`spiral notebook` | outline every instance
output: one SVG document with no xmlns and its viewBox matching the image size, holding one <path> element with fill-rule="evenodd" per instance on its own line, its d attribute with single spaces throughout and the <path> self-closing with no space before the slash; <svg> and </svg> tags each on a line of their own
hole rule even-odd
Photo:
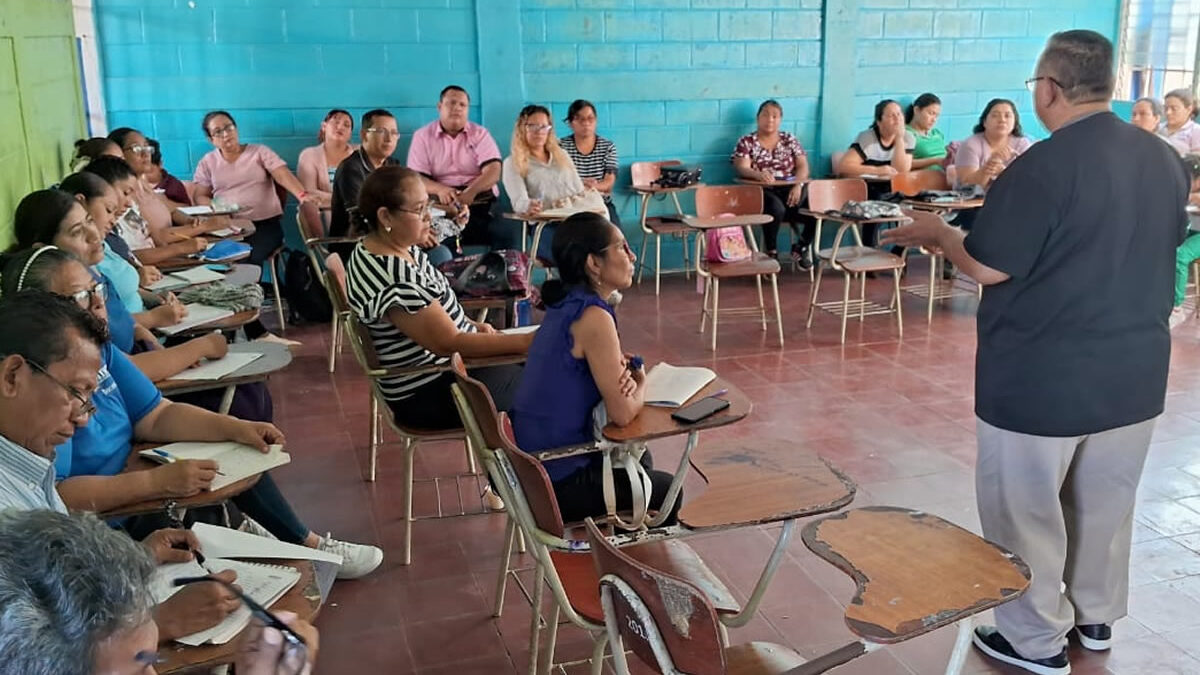
<svg viewBox="0 0 1200 675">
<path fill-rule="evenodd" d="M 202 567 L 197 561 L 160 565 L 151 581 L 151 591 L 156 603 L 161 603 L 183 588 L 172 586 L 175 579 L 184 577 L 203 576 L 232 569 L 237 575 L 235 582 L 247 596 L 268 608 L 297 584 L 301 577 L 300 571 L 291 567 L 216 558 L 208 558 Z M 238 635 L 248 624 L 251 618 L 251 611 L 243 604 L 214 627 L 180 638 L 176 641 L 186 645 L 197 646 L 208 643 L 215 644 L 225 644 Z"/>
</svg>

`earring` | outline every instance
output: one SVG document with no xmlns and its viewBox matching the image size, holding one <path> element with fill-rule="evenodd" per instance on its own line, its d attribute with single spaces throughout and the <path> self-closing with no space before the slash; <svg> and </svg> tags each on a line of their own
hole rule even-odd
<svg viewBox="0 0 1200 675">
<path fill-rule="evenodd" d="M 385 232 L 390 233 L 392 229 L 391 227 L 386 226 L 384 227 L 385 231 Z"/>
</svg>

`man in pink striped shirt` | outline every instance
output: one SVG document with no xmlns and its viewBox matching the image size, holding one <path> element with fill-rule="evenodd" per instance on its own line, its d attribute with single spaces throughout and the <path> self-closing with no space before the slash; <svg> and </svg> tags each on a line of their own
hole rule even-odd
<svg viewBox="0 0 1200 675">
<path fill-rule="evenodd" d="M 501 157 L 497 144 L 487 129 L 468 120 L 470 101 L 468 93 L 460 86 L 450 85 L 442 90 L 438 105 L 439 119 L 414 131 L 407 159 L 407 166 L 422 175 L 431 198 L 442 204 L 461 204 L 470 206 L 470 218 L 460 242 L 469 245 L 489 245 L 493 248 L 512 248 L 515 228 L 509 223 L 495 217 L 494 210 L 499 192 L 496 186 L 501 176 Z"/>
</svg>

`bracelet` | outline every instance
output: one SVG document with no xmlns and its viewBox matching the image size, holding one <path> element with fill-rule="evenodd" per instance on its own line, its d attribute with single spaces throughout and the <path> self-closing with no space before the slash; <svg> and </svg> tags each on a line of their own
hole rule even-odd
<svg viewBox="0 0 1200 675">
<path fill-rule="evenodd" d="M 302 191 L 297 195 L 298 199 L 302 200 L 306 198 L 307 197 L 309 193 L 306 191 Z"/>
</svg>

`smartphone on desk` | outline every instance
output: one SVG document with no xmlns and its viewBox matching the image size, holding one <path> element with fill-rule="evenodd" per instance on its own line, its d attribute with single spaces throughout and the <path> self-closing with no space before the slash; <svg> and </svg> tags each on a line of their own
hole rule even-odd
<svg viewBox="0 0 1200 675">
<path fill-rule="evenodd" d="M 678 409 L 671 415 L 672 419 L 684 424 L 692 424 L 707 418 L 730 407 L 730 402 L 725 399 L 714 397 L 707 397 Z"/>
</svg>

